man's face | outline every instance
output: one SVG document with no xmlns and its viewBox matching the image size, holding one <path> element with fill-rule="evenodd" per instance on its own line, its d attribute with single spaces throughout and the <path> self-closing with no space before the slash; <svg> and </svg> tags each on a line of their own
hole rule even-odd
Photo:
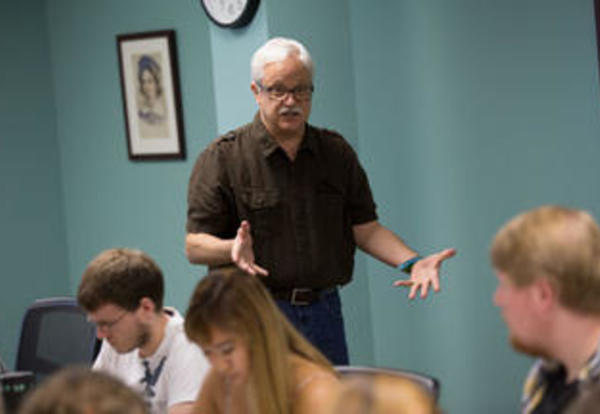
<svg viewBox="0 0 600 414">
<path fill-rule="evenodd" d="M 104 339 L 119 353 L 125 353 L 130 352 L 145 345 L 149 339 L 149 331 L 148 327 L 141 323 L 136 311 L 131 312 L 113 304 L 104 304 L 94 312 L 88 312 L 88 319 L 97 325 L 97 338 Z"/>
<path fill-rule="evenodd" d="M 312 87 L 312 79 L 310 73 L 296 55 L 292 54 L 282 61 L 270 63 L 264 66 L 264 73 L 261 83 L 262 87 L 253 81 L 251 87 L 258 105 L 261 119 L 269 132 L 277 138 L 303 134 L 305 124 L 308 120 L 311 108 L 311 96 L 305 99 L 297 99 L 293 93 L 288 93 L 281 99 L 276 99 L 266 91 L 272 88 L 291 90 L 295 88 Z"/>
<path fill-rule="evenodd" d="M 535 295 L 538 288 L 535 282 L 530 285 L 521 287 L 516 285 L 506 273 L 500 271 L 496 271 L 498 282 L 493 298 L 494 304 L 500 308 L 501 312 L 509 333 L 509 338 L 512 345 L 517 351 L 533 356 L 547 357 L 547 353 L 544 347 L 543 340 L 544 334 L 542 326 L 537 315 Z"/>
</svg>

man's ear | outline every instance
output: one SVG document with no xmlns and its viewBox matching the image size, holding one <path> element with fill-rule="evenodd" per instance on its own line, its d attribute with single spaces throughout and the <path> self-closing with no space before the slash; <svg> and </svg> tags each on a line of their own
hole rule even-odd
<svg viewBox="0 0 600 414">
<path fill-rule="evenodd" d="M 148 297 L 144 297 L 140 299 L 139 306 L 138 310 L 142 311 L 144 313 L 155 313 L 156 311 L 156 306 L 154 302 Z"/>
<path fill-rule="evenodd" d="M 542 310 L 548 310 L 552 308 L 556 302 L 557 297 L 556 292 L 554 288 L 548 279 L 544 277 L 538 277 L 534 282 L 533 299 L 537 307 Z"/>
<path fill-rule="evenodd" d="M 250 87 L 251 91 L 252 91 L 255 98 L 258 104 L 260 89 L 254 80 L 253 82 L 252 80 Z"/>
</svg>

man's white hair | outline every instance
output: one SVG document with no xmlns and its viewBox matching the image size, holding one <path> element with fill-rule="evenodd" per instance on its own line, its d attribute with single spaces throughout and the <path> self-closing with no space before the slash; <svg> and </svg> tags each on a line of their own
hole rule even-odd
<svg viewBox="0 0 600 414">
<path fill-rule="evenodd" d="M 254 53 L 251 60 L 251 72 L 252 80 L 256 82 L 260 82 L 264 75 L 264 66 L 270 63 L 284 61 L 290 54 L 295 54 L 309 71 L 312 80 L 314 72 L 314 65 L 311 57 L 307 49 L 299 42 L 292 39 L 281 37 L 277 37 L 269 40 Z"/>
</svg>

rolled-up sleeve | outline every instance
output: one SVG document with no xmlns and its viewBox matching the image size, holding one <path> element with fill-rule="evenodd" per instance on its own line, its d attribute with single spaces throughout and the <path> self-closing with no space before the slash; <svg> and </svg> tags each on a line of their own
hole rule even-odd
<svg viewBox="0 0 600 414">
<path fill-rule="evenodd" d="M 226 168 L 218 143 L 213 143 L 198 157 L 191 174 L 188 187 L 188 201 L 186 231 L 190 233 L 208 233 L 220 237 L 231 237 L 232 220 L 233 214 L 231 203 L 227 200 L 230 196 Z"/>
<path fill-rule="evenodd" d="M 345 161 L 347 172 L 346 178 L 348 178 L 347 203 L 350 219 L 352 225 L 363 224 L 377 219 L 376 207 L 366 173 L 362 167 L 355 152 L 350 146 L 346 144 L 346 150 L 343 156 Z"/>
</svg>

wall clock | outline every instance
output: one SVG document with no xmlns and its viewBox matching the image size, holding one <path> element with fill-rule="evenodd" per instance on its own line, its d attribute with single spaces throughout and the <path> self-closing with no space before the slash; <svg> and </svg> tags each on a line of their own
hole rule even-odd
<svg viewBox="0 0 600 414">
<path fill-rule="evenodd" d="M 238 28 L 247 25 L 251 21 L 255 14 L 259 4 L 259 0 L 200 0 L 201 3 L 206 13 L 213 22 L 222 27 L 233 28 Z"/>
</svg>

